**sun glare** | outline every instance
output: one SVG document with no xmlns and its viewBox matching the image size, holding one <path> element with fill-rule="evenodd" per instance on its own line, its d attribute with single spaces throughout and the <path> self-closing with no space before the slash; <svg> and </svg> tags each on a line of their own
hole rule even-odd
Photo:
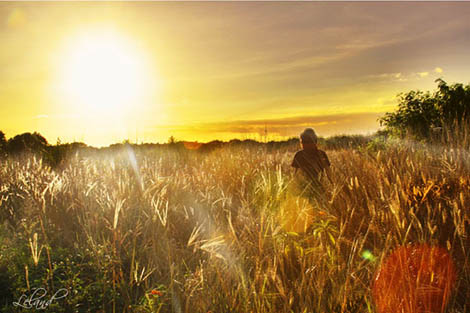
<svg viewBox="0 0 470 313">
<path fill-rule="evenodd" d="M 132 108 L 139 105 L 148 92 L 145 87 L 149 85 L 149 75 L 143 63 L 143 58 L 136 50 L 131 43 L 115 34 L 98 34 L 96 35 L 85 35 L 71 41 L 64 56 L 64 62 L 62 70 L 62 91 L 67 102 L 83 113 L 92 114 L 96 117 L 124 115 Z"/>
</svg>

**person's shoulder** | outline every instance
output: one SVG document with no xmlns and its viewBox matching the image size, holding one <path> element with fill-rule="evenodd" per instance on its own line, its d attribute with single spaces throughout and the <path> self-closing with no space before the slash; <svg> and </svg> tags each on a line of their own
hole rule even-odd
<svg viewBox="0 0 470 313">
<path fill-rule="evenodd" d="M 294 158 L 302 157 L 301 156 L 305 154 L 304 150 L 300 150 L 296 152 L 294 156 Z"/>
<path fill-rule="evenodd" d="M 297 151 L 294 155 L 293 160 L 293 162 L 297 162 L 301 157 L 302 159 L 302 150 Z"/>
<path fill-rule="evenodd" d="M 292 163 L 292 166 L 298 168 L 302 162 L 302 151 L 304 150 L 300 150 L 295 153 Z"/>
<path fill-rule="evenodd" d="M 319 150 L 320 156 L 320 157 L 323 161 L 326 167 L 329 166 L 330 166 L 330 162 L 328 157 L 325 151 L 321 150 Z"/>
</svg>

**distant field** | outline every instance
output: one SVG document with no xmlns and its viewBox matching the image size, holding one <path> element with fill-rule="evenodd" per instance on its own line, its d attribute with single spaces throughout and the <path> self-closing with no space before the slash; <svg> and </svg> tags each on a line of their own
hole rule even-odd
<svg viewBox="0 0 470 313">
<path fill-rule="evenodd" d="M 323 190 L 308 188 L 303 180 L 295 176 L 290 165 L 296 146 L 268 150 L 261 147 L 224 147 L 205 153 L 189 150 L 157 149 L 133 152 L 131 148 L 88 156 L 78 153 L 59 168 L 52 169 L 34 157 L 2 160 L 0 168 L 0 296 L 2 312 L 22 311 L 12 303 L 35 288 L 45 288 L 49 297 L 56 291 L 66 287 L 68 295 L 51 303 L 46 309 L 50 312 L 376 312 L 371 290 L 372 280 L 382 260 L 397 247 L 409 243 L 428 243 L 449 249 L 457 271 L 456 284 L 445 312 L 469 312 L 470 308 L 470 161 L 468 150 L 406 142 L 389 141 L 366 148 L 326 150 L 332 164 L 329 178 L 322 177 Z"/>
</svg>

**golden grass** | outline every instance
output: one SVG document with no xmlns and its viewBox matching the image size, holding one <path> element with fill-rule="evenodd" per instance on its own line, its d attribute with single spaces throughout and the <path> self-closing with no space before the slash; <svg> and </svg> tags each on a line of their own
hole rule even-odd
<svg viewBox="0 0 470 313">
<path fill-rule="evenodd" d="M 107 294 L 111 296 L 89 306 L 89 311 L 120 312 L 377 312 L 372 298 L 371 284 L 382 260 L 397 247 L 410 243 L 425 243 L 446 248 L 455 262 L 457 275 L 456 286 L 447 306 L 447 312 L 468 312 L 470 308 L 469 266 L 470 176 L 469 154 L 467 150 L 423 145 L 410 142 L 397 142 L 378 152 L 345 150 L 327 151 L 332 164 L 330 176 L 321 178 L 324 191 L 307 186 L 293 174 L 290 164 L 294 150 L 268 152 L 261 148 L 223 148 L 206 154 L 193 151 L 135 151 L 135 163 L 132 151 L 123 151 L 114 155 L 74 156 L 62 170 L 52 170 L 34 158 L 4 161 L 0 169 L 1 215 L 4 220 L 1 239 L 4 245 L 24 246 L 30 253 L 30 263 L 18 266 L 28 270 L 18 273 L 21 290 L 46 286 L 52 290 L 60 285 L 73 290 L 80 282 L 63 278 L 57 269 L 62 261 L 57 255 L 59 248 L 72 255 L 79 253 L 94 267 L 94 281 L 101 282 L 89 295 Z M 42 285 L 35 285 L 30 280 L 32 268 L 45 273 Z M 73 305 L 73 295 L 59 303 L 66 312 Z M 75 274 L 86 282 L 87 271 L 83 270 Z M 0 263 L 9 257 L 2 252 Z"/>
</svg>

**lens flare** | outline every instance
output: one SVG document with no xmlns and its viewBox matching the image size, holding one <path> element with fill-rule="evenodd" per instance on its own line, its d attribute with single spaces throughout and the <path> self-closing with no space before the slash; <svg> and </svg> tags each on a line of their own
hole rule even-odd
<svg viewBox="0 0 470 313">
<path fill-rule="evenodd" d="M 372 252 L 368 250 L 364 250 L 361 255 L 363 259 L 365 259 L 372 262 L 375 261 L 376 257 L 372 254 Z"/>
<path fill-rule="evenodd" d="M 194 142 L 185 141 L 184 143 L 183 141 L 184 147 L 188 150 L 198 150 L 202 145 L 202 143 L 196 142 L 198 141 Z"/>
<path fill-rule="evenodd" d="M 139 188 L 144 191 L 144 186 L 142 178 L 140 174 L 140 172 L 136 156 L 134 151 L 131 145 L 127 144 L 126 145 L 126 150 L 129 162 L 132 168 L 135 178 L 138 183 Z"/>
<path fill-rule="evenodd" d="M 373 283 L 372 290 L 378 313 L 394 313 L 398 312 L 415 313 L 443 313 L 450 297 L 456 278 L 455 268 L 452 260 L 446 249 L 425 244 L 416 244 L 397 248 L 394 252 L 384 260 L 375 276 Z"/>
<path fill-rule="evenodd" d="M 314 210 L 308 198 L 288 193 L 285 198 L 280 205 L 280 209 L 277 215 L 277 218 L 279 222 L 287 232 L 302 233 L 306 232 L 307 230 L 312 224 L 314 220 L 314 216 L 313 214 Z"/>
</svg>

